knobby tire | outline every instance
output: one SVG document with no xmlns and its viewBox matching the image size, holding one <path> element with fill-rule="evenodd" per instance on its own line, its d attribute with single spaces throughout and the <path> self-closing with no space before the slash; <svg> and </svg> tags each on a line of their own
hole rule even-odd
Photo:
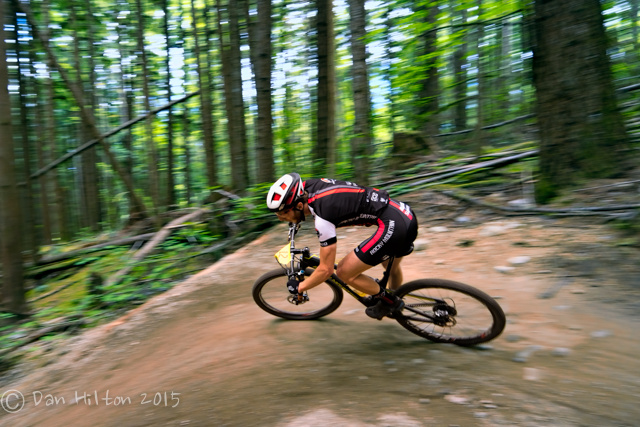
<svg viewBox="0 0 640 427">
<path fill-rule="evenodd" d="M 299 305 L 293 304 L 287 301 L 289 294 L 286 285 L 288 278 L 283 269 L 276 269 L 266 273 L 256 280 L 253 286 L 252 293 L 255 303 L 266 312 L 281 318 L 291 320 L 314 320 L 330 314 L 339 307 L 343 299 L 343 291 L 339 286 L 326 282 L 308 291 L 309 301 Z M 311 273 L 310 269 L 307 274 Z"/>
<path fill-rule="evenodd" d="M 470 346 L 490 341 L 501 334 L 506 324 L 505 314 L 500 306 L 492 297 L 480 290 L 462 283 L 443 279 L 421 279 L 404 284 L 394 293 L 405 301 L 405 306 L 400 313 L 394 316 L 399 324 L 413 333 L 429 340 L 440 343 L 450 343 L 462 346 Z M 434 299 L 444 300 L 446 304 L 434 302 Z M 437 317 L 435 322 L 427 316 Z M 456 313 L 449 316 L 448 311 Z"/>
</svg>

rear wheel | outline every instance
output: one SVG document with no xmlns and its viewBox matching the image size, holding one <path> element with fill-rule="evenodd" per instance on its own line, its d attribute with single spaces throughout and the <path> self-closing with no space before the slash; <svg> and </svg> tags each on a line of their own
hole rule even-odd
<svg viewBox="0 0 640 427">
<path fill-rule="evenodd" d="M 503 331 L 506 321 L 505 315 L 502 309 L 494 299 L 482 291 L 462 283 L 441 279 L 423 279 L 410 282 L 401 286 L 394 294 L 404 299 L 405 305 L 401 312 L 393 317 L 405 328 L 420 336 L 435 342 L 446 343 L 451 343 L 463 346 L 468 346 L 486 342 L 495 338 Z"/>
<path fill-rule="evenodd" d="M 284 270 L 278 269 L 266 273 L 255 282 L 252 293 L 254 300 L 259 307 L 271 314 L 288 320 L 313 320 L 330 314 L 339 307 L 343 299 L 343 292 L 340 287 L 326 282 L 308 291 L 308 301 L 297 305 L 291 302 L 289 293 L 286 285 L 288 278 Z"/>
</svg>

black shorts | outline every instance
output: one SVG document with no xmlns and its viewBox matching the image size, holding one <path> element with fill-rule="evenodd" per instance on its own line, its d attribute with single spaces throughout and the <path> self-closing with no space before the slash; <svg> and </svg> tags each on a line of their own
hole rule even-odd
<svg viewBox="0 0 640 427">
<path fill-rule="evenodd" d="M 372 236 L 363 242 L 355 249 L 355 253 L 360 260 L 369 265 L 374 266 L 378 264 L 392 256 L 400 257 L 406 255 L 409 251 L 413 242 L 417 238 L 418 223 L 415 215 L 407 204 L 391 200 L 388 206 L 382 213 L 377 220 L 378 228 Z"/>
</svg>

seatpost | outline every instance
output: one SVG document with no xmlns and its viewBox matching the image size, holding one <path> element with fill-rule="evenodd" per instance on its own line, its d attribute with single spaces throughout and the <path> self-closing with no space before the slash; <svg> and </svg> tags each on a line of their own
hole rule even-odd
<svg viewBox="0 0 640 427">
<path fill-rule="evenodd" d="M 385 270 L 381 279 L 378 283 L 380 285 L 381 289 L 385 289 L 389 279 L 391 268 L 392 268 L 395 257 L 390 257 L 389 260 L 388 264 Z"/>
</svg>

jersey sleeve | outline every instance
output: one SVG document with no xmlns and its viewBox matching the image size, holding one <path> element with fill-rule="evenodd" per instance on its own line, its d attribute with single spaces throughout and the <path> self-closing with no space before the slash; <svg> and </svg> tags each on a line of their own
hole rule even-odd
<svg viewBox="0 0 640 427">
<path fill-rule="evenodd" d="M 320 243 L 320 247 L 325 247 L 337 243 L 337 237 L 336 226 L 332 223 L 324 219 L 317 215 L 315 215 L 315 226 L 316 230 Z"/>
</svg>

